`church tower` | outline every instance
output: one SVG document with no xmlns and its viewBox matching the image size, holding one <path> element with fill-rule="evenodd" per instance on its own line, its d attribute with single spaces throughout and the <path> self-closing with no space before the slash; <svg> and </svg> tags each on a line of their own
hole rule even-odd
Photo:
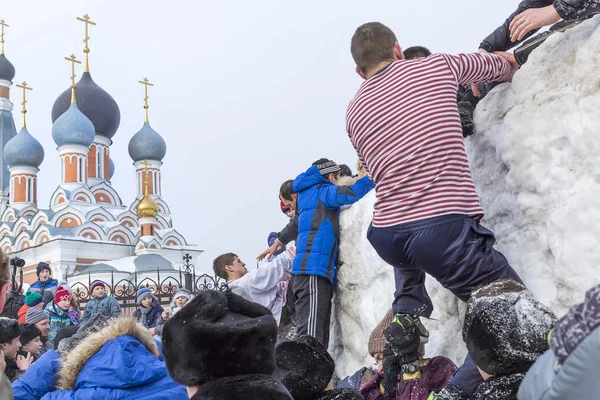
<svg viewBox="0 0 600 400">
<path fill-rule="evenodd" d="M 7 58 L 4 53 L 5 35 L 5 28 L 9 27 L 4 20 L 0 20 L 0 214 L 3 213 L 9 200 L 9 190 L 10 176 L 4 155 L 4 149 L 7 143 L 17 134 L 15 125 L 12 114 L 13 104 L 10 100 L 10 90 L 15 74 L 15 68 Z"/>
</svg>

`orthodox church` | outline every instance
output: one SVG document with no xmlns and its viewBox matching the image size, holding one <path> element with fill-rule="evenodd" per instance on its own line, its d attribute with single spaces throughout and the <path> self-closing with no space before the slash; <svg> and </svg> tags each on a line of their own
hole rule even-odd
<svg viewBox="0 0 600 400">
<path fill-rule="evenodd" d="M 134 167 L 137 195 L 127 206 L 109 181 L 116 170 L 110 156 L 112 139 L 118 130 L 120 122 L 120 108 L 111 96 L 92 79 L 89 66 L 88 27 L 96 24 L 86 15 L 77 19 L 85 23 L 84 74 L 75 83 L 75 67 L 79 62 L 74 55 L 66 59 L 72 63 L 72 85 L 56 98 L 52 111 L 52 136 L 58 148 L 53 156 L 60 157 L 61 167 L 57 188 L 52 195 L 47 209 L 38 206 L 37 175 L 46 155 L 43 147 L 26 128 L 26 97 L 30 89 L 26 83 L 15 85 L 23 91 L 22 129 L 17 133 L 12 113 L 11 90 L 16 73 L 15 68 L 4 54 L 4 39 L 6 23 L 1 20 L 0 53 L 0 182 L 2 189 L 0 200 L 0 249 L 11 257 L 17 256 L 25 260 L 24 283 L 31 283 L 37 280 L 35 266 L 41 261 L 49 263 L 56 279 L 69 279 L 85 273 L 85 283 L 89 274 L 116 273 L 120 275 L 143 271 L 169 270 L 178 271 L 185 254 L 189 254 L 194 261 L 202 252 L 197 246 L 188 244 L 185 238 L 174 229 L 169 208 L 162 196 L 161 170 L 167 149 L 165 141 L 148 123 L 148 79 L 144 79 L 146 117 L 143 126 L 130 140 L 128 150 Z"/>
</svg>

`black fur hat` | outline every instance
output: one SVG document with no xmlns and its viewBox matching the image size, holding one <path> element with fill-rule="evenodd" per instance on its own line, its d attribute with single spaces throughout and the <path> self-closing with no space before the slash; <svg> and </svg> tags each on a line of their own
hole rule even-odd
<svg viewBox="0 0 600 400">
<path fill-rule="evenodd" d="M 243 376 L 227 377 L 209 382 L 201 386 L 198 392 L 191 399 L 214 400 L 245 400 L 250 399 L 273 400 L 294 400 L 283 384 L 276 379 L 268 375 L 247 375 Z"/>
<path fill-rule="evenodd" d="M 22 332 L 22 330 L 17 320 L 12 319 L 3 317 L 0 317 L 0 343 L 10 343 L 14 339 L 20 336 Z"/>
<path fill-rule="evenodd" d="M 313 400 L 362 400 L 364 399 L 361 393 L 355 389 L 349 388 L 341 388 L 339 389 L 335 389 L 328 391 L 323 392 L 320 396 L 317 397 Z"/>
<path fill-rule="evenodd" d="M 187 386 L 203 385 L 207 382 L 224 377 L 254 374 L 271 374 L 275 368 L 274 349 L 277 332 L 277 326 L 274 318 L 268 309 L 234 294 L 229 290 L 225 292 L 209 290 L 200 293 L 176 314 L 164 325 L 162 339 L 164 356 L 170 376 L 176 381 Z"/>
<path fill-rule="evenodd" d="M 274 375 L 283 383 L 290 392 L 295 400 L 312 400 L 323 392 L 331 379 L 335 369 L 335 364 L 332 358 L 324 347 L 313 336 L 301 336 L 293 340 L 283 342 L 278 345 L 276 349 L 276 356 L 277 370 Z"/>
</svg>

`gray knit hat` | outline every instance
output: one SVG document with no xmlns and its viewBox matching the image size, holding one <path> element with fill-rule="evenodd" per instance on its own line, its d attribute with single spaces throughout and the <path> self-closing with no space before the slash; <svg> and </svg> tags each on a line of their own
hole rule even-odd
<svg viewBox="0 0 600 400">
<path fill-rule="evenodd" d="M 26 323 L 31 324 L 35 324 L 46 319 L 50 318 L 48 314 L 43 310 L 34 306 L 27 311 L 26 316 Z"/>
</svg>

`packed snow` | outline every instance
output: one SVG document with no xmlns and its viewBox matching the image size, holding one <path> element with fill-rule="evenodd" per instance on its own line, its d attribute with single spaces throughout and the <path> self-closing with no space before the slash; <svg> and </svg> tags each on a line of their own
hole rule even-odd
<svg viewBox="0 0 600 400">
<path fill-rule="evenodd" d="M 466 140 L 473 177 L 486 214 L 482 224 L 494 231 L 497 237 L 497 247 L 508 259 L 537 298 L 561 316 L 574 304 L 583 301 L 586 290 L 599 282 L 600 245 L 600 173 L 600 75 L 597 70 L 600 60 L 600 17 L 596 17 L 575 28 L 554 35 L 532 54 L 527 64 L 519 70 L 512 83 L 499 86 L 480 103 L 475 114 L 477 133 Z M 393 268 L 380 259 L 365 237 L 371 218 L 375 194 L 371 194 L 341 214 L 340 260 L 343 264 L 339 269 L 330 348 L 336 361 L 338 376 L 346 376 L 375 361 L 367 353 L 368 336 L 391 306 L 394 290 Z M 461 335 L 465 306 L 432 278 L 427 277 L 427 288 L 435 307 L 432 319 L 423 321 L 432 334 L 426 349 L 427 356 L 443 355 L 460 364 L 466 352 Z"/>
</svg>

